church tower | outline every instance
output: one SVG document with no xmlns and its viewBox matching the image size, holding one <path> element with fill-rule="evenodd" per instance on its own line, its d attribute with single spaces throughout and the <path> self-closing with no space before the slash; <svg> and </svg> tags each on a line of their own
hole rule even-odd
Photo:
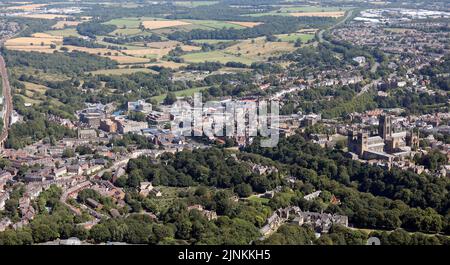
<svg viewBox="0 0 450 265">
<path fill-rule="evenodd" d="M 392 123 L 391 116 L 387 115 L 381 115 L 379 119 L 379 125 L 378 130 L 379 136 L 386 140 L 386 139 L 392 135 Z"/>
</svg>

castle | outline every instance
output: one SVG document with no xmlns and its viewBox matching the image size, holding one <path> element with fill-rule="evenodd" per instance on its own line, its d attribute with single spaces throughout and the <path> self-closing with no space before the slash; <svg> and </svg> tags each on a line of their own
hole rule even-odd
<svg viewBox="0 0 450 265">
<path fill-rule="evenodd" d="M 392 120 L 392 117 L 388 115 L 381 115 L 379 119 L 378 134 L 377 136 L 369 136 L 369 132 L 359 131 L 360 132 L 350 131 L 348 134 L 348 151 L 355 154 L 359 157 L 366 160 L 376 159 L 385 161 L 390 163 L 396 160 L 401 160 L 406 157 L 410 156 L 412 151 L 417 150 L 419 146 L 419 136 L 412 132 L 401 131 L 399 132 L 394 132 Z"/>
</svg>

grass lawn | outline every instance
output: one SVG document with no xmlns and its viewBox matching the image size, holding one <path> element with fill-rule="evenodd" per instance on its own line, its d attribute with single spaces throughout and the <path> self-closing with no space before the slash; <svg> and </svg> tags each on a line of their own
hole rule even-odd
<svg viewBox="0 0 450 265">
<path fill-rule="evenodd" d="M 257 195 L 253 195 L 249 197 L 248 196 L 247 200 L 255 202 L 259 202 L 263 204 L 266 203 L 267 203 L 271 200 L 267 198 L 262 198 L 255 196 Z"/>
<path fill-rule="evenodd" d="M 184 90 L 176 91 L 173 93 L 178 97 L 187 97 L 191 96 L 195 93 L 200 92 L 204 90 L 210 88 L 208 87 L 199 87 L 197 88 L 193 88 Z M 161 102 L 163 102 L 167 94 L 164 94 L 157 96 L 151 98 L 153 99 L 160 103 Z"/>
<path fill-rule="evenodd" d="M 222 51 L 213 51 L 209 52 L 202 52 L 190 53 L 182 56 L 186 62 L 196 63 L 209 61 L 207 62 L 218 62 L 222 63 L 233 62 L 238 62 L 243 63 L 249 65 L 255 61 L 250 58 L 247 58 L 243 56 L 239 56 L 231 54 L 226 53 Z"/>
<path fill-rule="evenodd" d="M 100 70 L 89 72 L 90 73 L 94 75 L 118 75 L 131 74 L 135 73 L 140 72 L 148 73 L 157 74 L 157 72 L 153 70 L 145 68 L 123 68 L 121 69 L 112 69 Z"/>
<path fill-rule="evenodd" d="M 314 35 L 312 34 L 294 33 L 290 33 L 292 34 L 286 34 L 276 35 L 281 41 L 286 42 L 294 42 L 298 39 L 302 39 L 300 40 L 304 43 L 314 38 Z"/>
</svg>

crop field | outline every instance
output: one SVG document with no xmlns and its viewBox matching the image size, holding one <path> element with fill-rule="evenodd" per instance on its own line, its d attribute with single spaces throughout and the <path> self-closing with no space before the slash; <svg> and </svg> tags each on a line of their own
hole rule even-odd
<svg viewBox="0 0 450 265">
<path fill-rule="evenodd" d="M 54 14 L 22 14 L 24 15 L 20 15 L 20 17 L 28 18 L 43 19 L 53 20 L 59 18 L 68 18 L 70 17 L 66 15 Z"/>
<path fill-rule="evenodd" d="M 157 58 L 159 58 L 163 56 L 168 54 L 172 49 L 173 48 L 144 48 L 146 49 L 127 50 L 122 50 L 123 53 L 130 56 L 143 57 L 151 56 Z"/>
<path fill-rule="evenodd" d="M 5 43 L 5 46 L 7 49 L 21 51 L 30 51 L 49 52 L 47 53 L 53 52 L 54 49 L 51 49 L 50 46 L 52 44 L 57 45 L 61 45 L 63 40 L 62 37 L 49 35 L 44 33 L 37 33 L 29 37 L 21 37 L 7 40 Z"/>
<path fill-rule="evenodd" d="M 280 11 L 283 12 L 324 12 L 341 11 L 346 9 L 344 8 L 332 7 L 312 6 L 298 6 L 296 7 L 284 7 L 280 8 Z"/>
<path fill-rule="evenodd" d="M 238 43 L 223 50 L 228 54 L 232 54 L 236 56 L 248 58 L 252 61 L 260 61 L 272 56 L 279 55 L 282 53 L 289 52 L 294 50 L 293 44 L 285 42 L 267 42 L 264 37 L 251 40 L 245 40 Z"/>
<path fill-rule="evenodd" d="M 106 56 L 109 58 L 116 61 L 120 64 L 139 64 L 148 63 L 150 59 L 135 57 L 123 55 L 112 55 L 110 56 Z"/>
<path fill-rule="evenodd" d="M 118 55 L 122 54 L 118 51 L 113 50 L 104 48 L 91 48 L 68 45 L 63 46 L 65 47 L 70 51 L 79 51 L 88 53 L 92 54 L 101 55 L 110 55 L 108 54 L 114 55 Z"/>
<path fill-rule="evenodd" d="M 228 28 L 241 29 L 247 27 L 247 26 L 240 25 L 239 23 L 246 23 L 244 22 L 230 22 L 211 20 L 181 20 L 184 22 L 198 26 L 202 26 L 203 28 L 210 29 L 217 29 Z M 251 23 L 252 26 L 254 24 L 252 23 Z M 250 24 L 246 24 L 249 25 L 251 25 Z"/>
<path fill-rule="evenodd" d="M 63 29 L 69 27 L 74 27 L 83 22 L 79 21 L 59 21 L 51 28 L 54 29 L 58 29 L 56 30 Z"/>
<path fill-rule="evenodd" d="M 18 46 L 31 45 L 40 45 L 43 43 L 44 45 L 57 44 L 62 44 L 62 37 L 49 35 L 50 34 L 39 33 L 35 33 L 37 34 L 34 34 L 30 37 L 21 37 L 7 40 L 5 44 L 7 46 L 13 46 L 20 45 Z"/>
<path fill-rule="evenodd" d="M 28 11 L 32 11 L 40 8 L 43 7 L 47 6 L 49 4 L 30 4 L 26 5 L 23 5 L 11 6 L 4 9 L 9 10 L 17 10 Z"/>
<path fill-rule="evenodd" d="M 145 29 L 149 29 L 151 30 L 155 29 L 166 28 L 182 26 L 191 24 L 191 23 L 183 21 L 177 20 L 146 20 L 148 21 L 143 21 L 142 24 Z"/>
</svg>

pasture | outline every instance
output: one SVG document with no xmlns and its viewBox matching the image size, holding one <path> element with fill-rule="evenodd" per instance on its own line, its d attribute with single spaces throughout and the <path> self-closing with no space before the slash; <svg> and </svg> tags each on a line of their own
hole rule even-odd
<svg viewBox="0 0 450 265">
<path fill-rule="evenodd" d="M 228 62 L 238 62 L 249 65 L 255 61 L 245 56 L 240 56 L 233 54 L 224 52 L 224 51 L 217 50 L 217 51 L 204 52 L 190 53 L 182 56 L 183 59 L 187 62 L 191 63 L 210 62 L 219 62 L 224 64 Z"/>
<path fill-rule="evenodd" d="M 284 42 L 294 42 L 298 39 L 299 39 L 304 43 L 312 39 L 314 39 L 314 35 L 312 34 L 294 33 L 290 33 L 292 34 L 284 34 L 276 35 L 277 38 Z"/>
<path fill-rule="evenodd" d="M 240 42 L 234 45 L 229 47 L 224 50 L 227 54 L 232 54 L 239 57 L 243 57 L 248 58 L 252 61 L 260 61 L 265 60 L 269 57 L 279 55 L 283 53 L 289 52 L 294 50 L 293 44 L 285 42 L 268 42 L 263 38 L 256 38 L 256 39 L 240 41 Z"/>
</svg>

